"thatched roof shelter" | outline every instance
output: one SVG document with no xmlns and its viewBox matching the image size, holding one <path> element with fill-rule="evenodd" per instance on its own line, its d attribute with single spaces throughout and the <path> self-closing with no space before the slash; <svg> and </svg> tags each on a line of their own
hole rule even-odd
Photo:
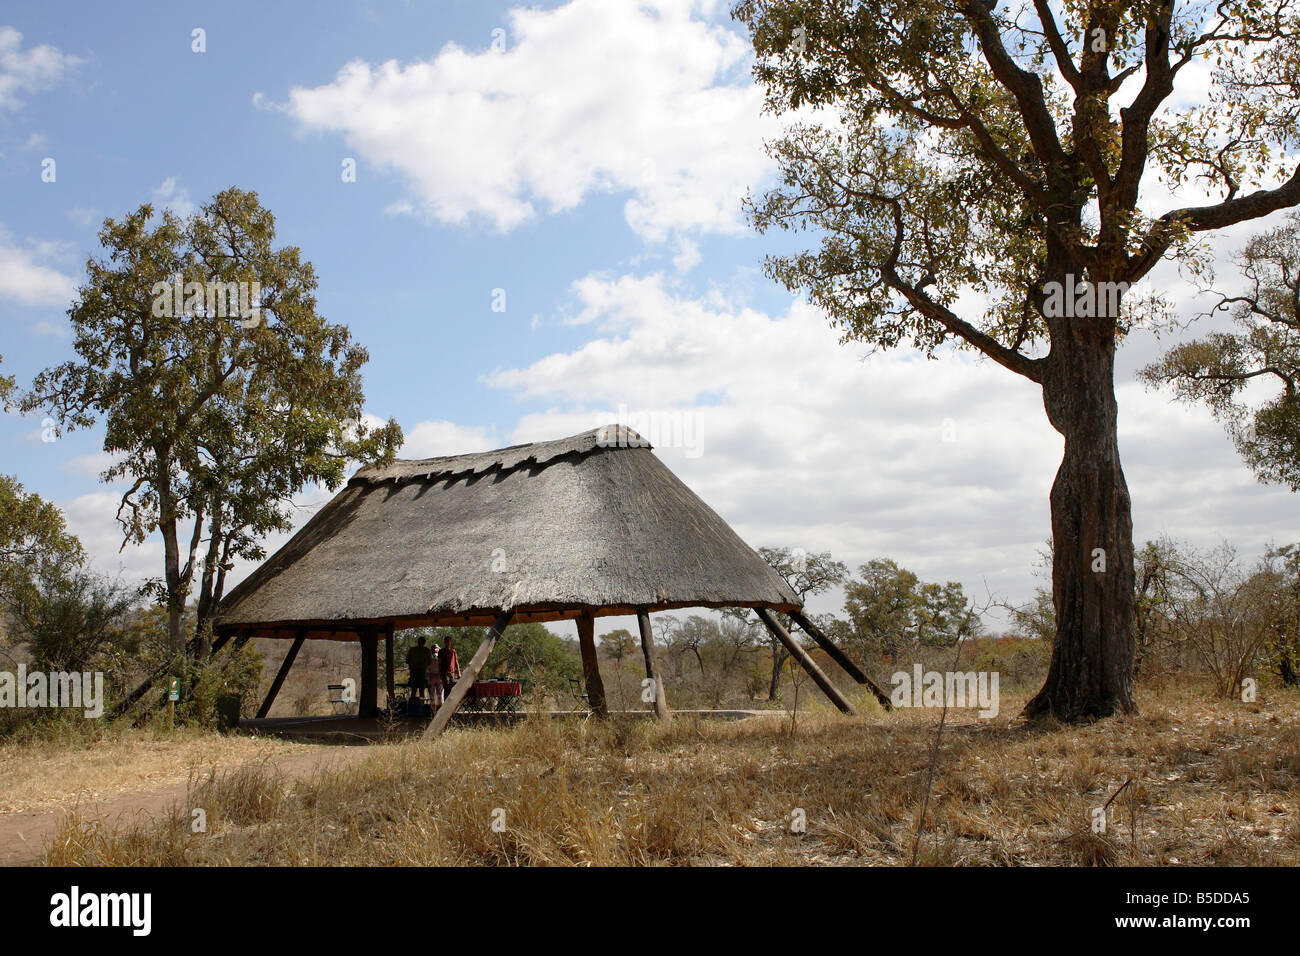
<svg viewBox="0 0 1300 956">
<path fill-rule="evenodd" d="M 256 636 L 271 636 L 306 626 L 313 636 L 356 640 L 367 623 L 398 626 L 489 624 L 504 610 L 514 610 L 516 620 L 538 621 L 686 607 L 765 607 L 785 612 L 803 604 L 784 579 L 746 545 L 724 521 L 669 470 L 635 432 L 608 430 L 477 454 L 395 462 L 361 469 L 292 539 L 224 599 L 219 616 L 221 628 L 253 627 Z"/>
<path fill-rule="evenodd" d="M 772 611 L 802 617 L 800 598 L 778 574 L 653 454 L 650 444 L 625 426 L 607 426 L 564 439 L 513 446 L 490 452 L 389 463 L 364 468 L 287 543 L 222 600 L 216 623 L 217 639 L 261 637 L 312 638 L 371 641 L 394 630 L 425 625 L 475 625 L 577 619 L 585 655 L 594 616 L 638 614 L 646 642 L 649 612 L 686 607 L 748 607 L 773 620 Z M 368 692 L 363 654 L 363 699 Z"/>
</svg>

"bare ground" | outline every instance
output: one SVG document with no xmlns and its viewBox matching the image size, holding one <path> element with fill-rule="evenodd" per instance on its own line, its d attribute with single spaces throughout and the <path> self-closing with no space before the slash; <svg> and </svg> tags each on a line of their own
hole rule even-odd
<svg viewBox="0 0 1300 956">
<path fill-rule="evenodd" d="M 110 772 L 98 762 L 82 769 L 81 785 L 71 792 L 42 788 L 36 780 L 26 781 L 27 805 L 0 812 L 0 865 L 26 865 L 43 862 L 55 835 L 70 817 L 114 830 L 130 827 L 147 827 L 188 802 L 187 797 L 205 776 L 233 768 L 276 773 L 286 780 L 296 780 L 338 769 L 362 757 L 373 757 L 373 750 L 351 747 L 290 744 L 265 738 L 218 738 L 197 743 L 167 745 L 163 742 L 136 748 L 131 760 Z M 26 763 L 26 775 L 53 780 L 54 774 L 77 766 L 67 754 L 51 759 Z M 148 766 L 148 770 L 134 769 L 138 764 Z M 16 775 L 11 763 L 7 772 Z"/>
</svg>

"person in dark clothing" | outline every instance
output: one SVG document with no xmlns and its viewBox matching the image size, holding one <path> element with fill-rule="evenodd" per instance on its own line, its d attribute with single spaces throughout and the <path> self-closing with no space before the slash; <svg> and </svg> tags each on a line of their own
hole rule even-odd
<svg viewBox="0 0 1300 956">
<path fill-rule="evenodd" d="M 406 662 L 409 669 L 409 676 L 408 681 L 412 696 L 418 698 L 424 697 L 428 689 L 427 676 L 428 667 L 433 658 L 430 650 L 426 645 L 426 637 L 420 636 L 416 645 L 409 649 L 406 656 Z"/>
</svg>

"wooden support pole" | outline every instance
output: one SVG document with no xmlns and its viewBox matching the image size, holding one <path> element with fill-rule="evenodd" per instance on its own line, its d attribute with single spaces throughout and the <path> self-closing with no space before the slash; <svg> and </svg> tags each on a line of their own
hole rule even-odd
<svg viewBox="0 0 1300 956">
<path fill-rule="evenodd" d="M 665 724 L 671 723 L 671 713 L 668 706 L 662 680 L 656 665 L 652 629 L 647 609 L 638 609 L 637 616 L 647 678 L 652 681 L 654 693 L 654 710 L 658 718 Z"/>
<path fill-rule="evenodd" d="M 210 649 L 210 656 L 215 656 L 233 636 L 234 631 L 226 631 L 217 635 L 212 642 Z"/>
<path fill-rule="evenodd" d="M 289 648 L 265 698 L 258 710 L 256 716 L 259 720 L 266 717 L 283 684 L 294 661 L 305 640 L 305 631 L 302 631 L 297 637 Z"/>
<path fill-rule="evenodd" d="M 358 699 L 358 717 L 376 717 L 378 713 L 378 679 L 377 675 L 378 625 L 368 625 L 363 629 L 360 640 L 361 648 L 361 672 L 360 693 Z"/>
<path fill-rule="evenodd" d="M 857 682 L 868 687 L 886 712 L 892 709 L 892 703 L 888 695 L 839 648 L 801 611 L 795 611 L 790 614 L 791 618 Z"/>
<path fill-rule="evenodd" d="M 774 636 L 785 646 L 792 656 L 809 674 L 827 697 L 843 712 L 850 715 L 856 715 L 856 710 L 852 705 L 838 690 L 797 641 L 793 639 L 768 608 L 756 608 L 757 613 Z"/>
<path fill-rule="evenodd" d="M 508 625 L 513 615 L 508 611 L 497 616 L 492 626 L 467 667 L 462 669 L 462 674 L 424 732 L 423 739 L 431 739 L 441 734 L 462 701 L 485 664 L 497 641 Z"/>
<path fill-rule="evenodd" d="M 394 645 L 394 629 L 390 626 L 384 633 L 385 653 L 386 688 L 389 700 L 396 696 L 395 687 L 394 660 L 395 656 Z"/>
<path fill-rule="evenodd" d="M 590 613 L 582 612 L 576 620 L 584 675 L 589 705 L 593 713 L 600 717 L 605 717 L 608 713 L 604 688 L 599 669 L 597 653 L 594 640 L 594 618 Z"/>
</svg>

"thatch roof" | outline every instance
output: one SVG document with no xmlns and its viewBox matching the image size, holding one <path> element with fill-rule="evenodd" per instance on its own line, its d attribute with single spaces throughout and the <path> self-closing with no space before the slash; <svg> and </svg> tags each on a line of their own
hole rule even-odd
<svg viewBox="0 0 1300 956">
<path fill-rule="evenodd" d="M 222 601 L 216 628 L 287 636 L 304 627 L 310 636 L 353 639 L 364 625 L 486 624 L 499 612 L 513 609 L 519 622 L 686 607 L 765 607 L 788 612 L 802 602 L 784 581 L 654 455 L 648 443 L 624 426 L 608 426 L 565 439 L 515 446 L 486 453 L 396 462 L 364 468 L 289 541 Z"/>
</svg>

